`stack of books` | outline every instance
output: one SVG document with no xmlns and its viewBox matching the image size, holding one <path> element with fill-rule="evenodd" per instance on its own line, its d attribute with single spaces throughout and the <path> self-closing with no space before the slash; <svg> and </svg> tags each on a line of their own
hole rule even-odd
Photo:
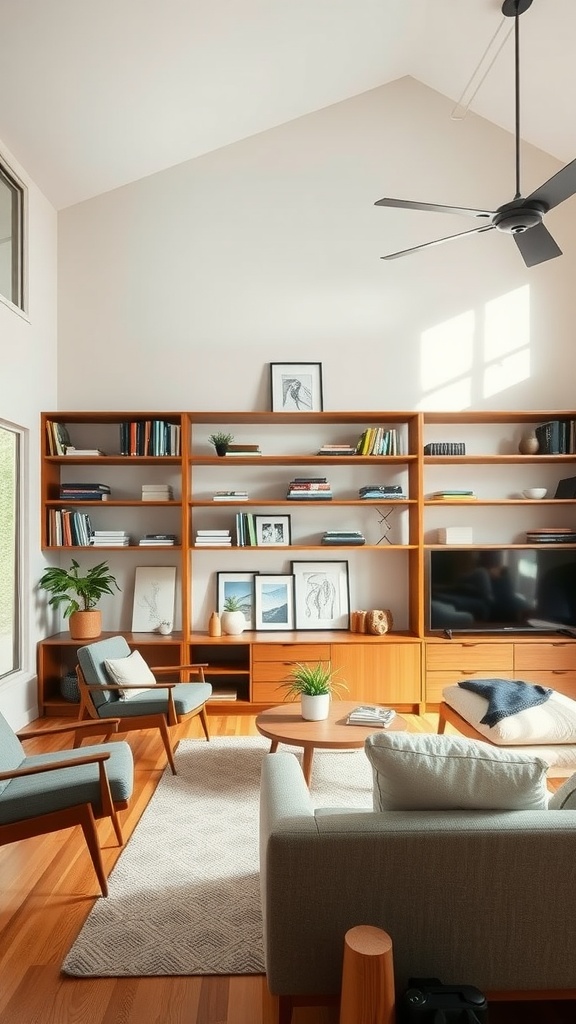
<svg viewBox="0 0 576 1024">
<path fill-rule="evenodd" d="M 93 546 L 129 546 L 131 542 L 131 538 L 126 531 L 116 530 L 95 530 L 92 535 L 89 543 Z"/>
<path fill-rule="evenodd" d="M 98 483 L 82 483 L 68 482 L 70 483 L 60 483 L 59 496 L 63 500 L 72 502 L 83 501 L 103 501 L 108 500 L 111 492 L 110 486 Z"/>
<path fill-rule="evenodd" d="M 231 546 L 231 534 L 229 529 L 200 529 L 196 531 L 195 545 L 208 547 L 213 546 Z"/>
<path fill-rule="evenodd" d="M 344 443 L 340 444 L 325 444 L 318 450 L 317 454 L 320 456 L 328 455 L 329 456 L 339 456 L 356 455 L 356 446 Z"/>
<path fill-rule="evenodd" d="M 177 542 L 177 538 L 175 534 L 167 534 L 157 533 L 155 534 L 147 534 L 139 540 L 139 546 L 174 546 Z"/>
<path fill-rule="evenodd" d="M 401 485 L 384 485 L 373 484 L 364 486 L 359 489 L 359 497 L 364 500 L 393 500 L 406 499 L 406 495 L 403 491 Z"/>
<path fill-rule="evenodd" d="M 349 531 L 343 530 L 337 531 L 325 531 L 322 536 L 321 543 L 324 545 L 340 546 L 353 545 L 365 545 L 365 538 L 361 532 L 352 530 Z"/>
<path fill-rule="evenodd" d="M 526 536 L 527 543 L 547 543 L 551 544 L 566 543 L 576 543 L 576 529 L 568 527 L 559 527 L 555 528 L 543 528 L 527 531 Z"/>
<path fill-rule="evenodd" d="M 165 484 L 142 484 L 142 501 L 146 501 L 150 502 L 155 501 L 169 501 L 173 500 L 173 490 L 171 485 Z"/>
<path fill-rule="evenodd" d="M 328 482 L 326 477 L 305 477 L 301 478 L 295 478 L 290 482 L 287 493 L 287 499 L 304 501 L 311 500 L 332 500 L 332 494 L 331 486 Z"/>
<path fill-rule="evenodd" d="M 72 446 L 67 446 L 64 454 L 67 456 L 81 458 L 105 455 L 105 452 L 96 448 L 76 448 Z"/>
<path fill-rule="evenodd" d="M 349 713 L 347 720 L 347 724 L 356 725 L 365 725 L 386 728 L 390 725 L 397 713 L 392 709 L 382 707 L 375 705 L 364 705 L 359 706 Z"/>
<path fill-rule="evenodd" d="M 262 455 L 259 444 L 255 443 L 243 443 L 241 444 L 228 444 L 225 455 L 227 457 L 250 457 Z"/>
<path fill-rule="evenodd" d="M 225 491 L 216 491 L 211 500 L 218 502 L 231 502 L 235 503 L 239 501 L 248 501 L 248 492 L 240 490 L 229 490 Z"/>
<path fill-rule="evenodd" d="M 440 491 L 432 492 L 430 498 L 434 500 L 449 501 L 475 500 L 477 495 L 471 490 L 462 490 L 446 489 Z"/>
</svg>

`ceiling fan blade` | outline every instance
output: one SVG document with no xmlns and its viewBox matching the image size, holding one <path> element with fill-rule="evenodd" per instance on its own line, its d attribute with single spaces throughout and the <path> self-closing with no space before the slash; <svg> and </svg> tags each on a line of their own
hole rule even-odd
<svg viewBox="0 0 576 1024">
<path fill-rule="evenodd" d="M 494 224 L 490 224 L 468 231 L 458 233 L 454 235 L 448 236 L 404 250 L 387 255 L 379 258 L 385 260 L 391 260 L 431 247 L 442 244 L 447 241 L 476 234 L 494 229 Z"/>
<path fill-rule="evenodd" d="M 458 207 L 424 203 L 387 198 L 384 198 L 374 203 L 379 206 L 434 212 L 447 213 L 468 216 L 479 218 L 491 218 L 495 212 L 489 211 Z"/>
<path fill-rule="evenodd" d="M 533 192 L 528 198 L 530 201 L 535 200 L 546 204 L 547 209 L 552 209 L 576 193 L 576 158 L 559 171 L 550 179 Z"/>
<path fill-rule="evenodd" d="M 531 267 L 562 255 L 562 251 L 558 246 L 544 224 L 540 224 L 524 232 L 519 232 L 513 235 L 514 239 L 527 267 Z"/>
</svg>

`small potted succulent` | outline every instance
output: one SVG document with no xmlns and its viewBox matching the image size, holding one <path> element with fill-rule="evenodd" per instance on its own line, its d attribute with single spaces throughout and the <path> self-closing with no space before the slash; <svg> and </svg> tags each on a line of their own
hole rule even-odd
<svg viewBox="0 0 576 1024">
<path fill-rule="evenodd" d="M 227 451 L 228 445 L 234 440 L 234 435 L 230 433 L 221 432 L 217 432 L 210 435 L 209 439 L 210 443 L 214 445 L 218 456 L 225 456 Z"/>
<path fill-rule="evenodd" d="M 69 619 L 70 635 L 72 639 L 84 640 L 98 637 L 102 631 L 101 618 L 101 611 L 95 608 L 103 594 L 113 594 L 112 585 L 121 591 L 106 562 L 99 563 L 88 570 L 82 577 L 79 573 L 79 563 L 73 558 L 70 568 L 47 567 L 37 585 L 52 595 L 48 602 L 51 606 L 62 611 L 65 618 Z"/>
<path fill-rule="evenodd" d="M 221 628 L 224 633 L 230 635 L 238 635 L 242 633 L 247 624 L 245 616 L 242 610 L 242 605 L 240 599 L 234 595 L 227 598 L 224 604 L 224 609 L 221 618 Z"/>
<path fill-rule="evenodd" d="M 306 720 L 319 721 L 327 718 L 329 713 L 329 705 L 333 695 L 338 696 L 341 690 L 348 690 L 345 683 L 335 681 L 335 676 L 338 670 L 332 670 L 330 662 L 314 664 L 296 663 L 289 678 L 281 684 L 286 691 L 286 696 L 295 699 L 300 696 L 302 716 Z"/>
</svg>

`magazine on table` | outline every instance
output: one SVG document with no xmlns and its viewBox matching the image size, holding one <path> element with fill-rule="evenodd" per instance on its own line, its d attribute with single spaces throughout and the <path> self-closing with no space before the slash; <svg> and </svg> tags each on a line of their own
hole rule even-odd
<svg viewBox="0 0 576 1024">
<path fill-rule="evenodd" d="M 356 725 L 373 725 L 376 727 L 387 728 L 391 723 L 397 713 L 392 709 L 375 705 L 360 705 L 352 710 L 347 717 L 347 724 Z"/>
</svg>

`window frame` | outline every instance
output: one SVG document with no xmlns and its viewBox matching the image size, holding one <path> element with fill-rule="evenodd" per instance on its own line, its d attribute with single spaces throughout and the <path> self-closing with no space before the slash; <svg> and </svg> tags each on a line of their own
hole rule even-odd
<svg viewBox="0 0 576 1024">
<path fill-rule="evenodd" d="M 12 666 L 4 672 L 0 661 L 0 687 L 23 670 L 24 645 L 23 626 L 24 620 L 23 597 L 24 564 L 23 539 L 24 491 L 23 481 L 24 469 L 25 432 L 22 427 L 0 418 L 0 430 L 13 435 L 14 441 L 14 506 L 13 573 L 14 573 L 12 610 Z"/>
<path fill-rule="evenodd" d="M 11 294 L 6 296 L 0 289 L 0 300 L 11 308 L 20 313 L 26 314 L 26 284 L 25 263 L 26 247 L 25 243 L 26 235 L 25 229 L 26 225 L 27 191 L 26 187 L 0 153 L 0 183 L 5 185 L 12 194 L 11 221 Z"/>
</svg>

